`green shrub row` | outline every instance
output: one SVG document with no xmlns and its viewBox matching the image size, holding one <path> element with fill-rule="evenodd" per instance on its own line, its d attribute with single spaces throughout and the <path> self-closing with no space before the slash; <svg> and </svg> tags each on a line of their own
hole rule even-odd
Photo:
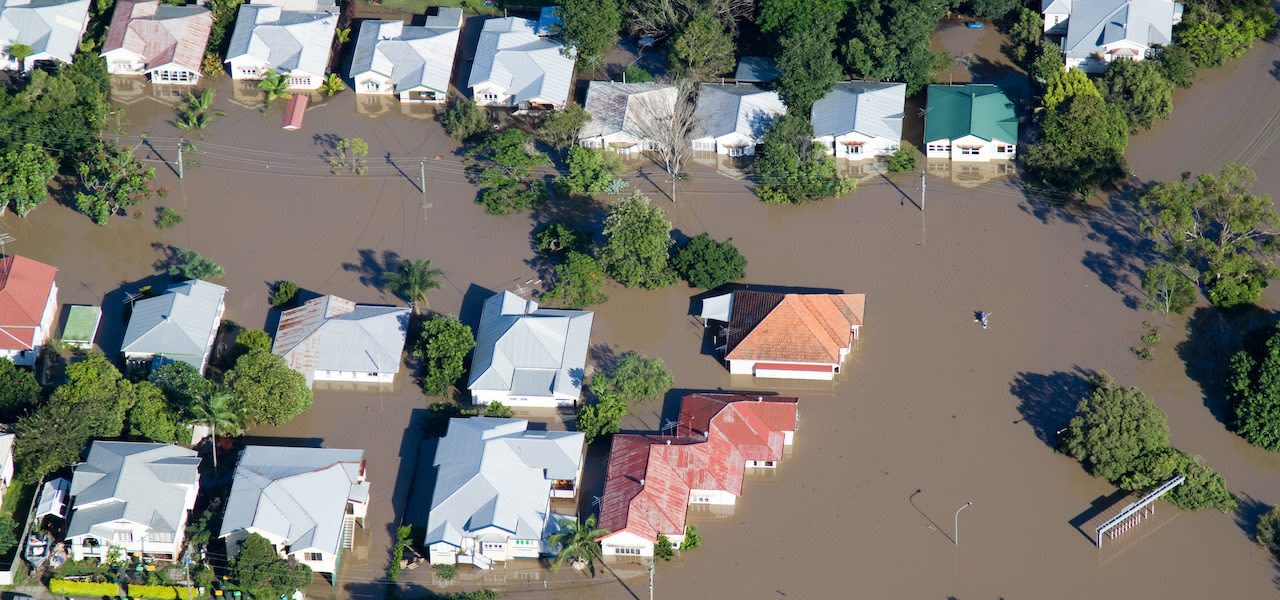
<svg viewBox="0 0 1280 600">
<path fill-rule="evenodd" d="M 55 595 L 96 597 L 111 596 L 117 596 L 121 593 L 119 586 L 114 583 L 107 583 L 87 582 L 58 579 L 51 579 L 49 585 L 50 592 Z"/>
<path fill-rule="evenodd" d="M 179 598 L 185 598 L 182 589 L 176 586 L 168 585 L 150 585 L 130 584 L 128 587 L 128 593 L 131 597 L 158 600 L 176 600 Z"/>
</svg>

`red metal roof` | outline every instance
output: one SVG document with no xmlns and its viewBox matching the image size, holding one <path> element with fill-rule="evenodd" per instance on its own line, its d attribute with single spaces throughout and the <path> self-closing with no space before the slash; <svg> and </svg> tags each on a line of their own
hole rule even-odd
<svg viewBox="0 0 1280 600">
<path fill-rule="evenodd" d="M 159 0 L 118 0 L 103 48 L 104 53 L 123 48 L 141 57 L 147 70 L 170 64 L 176 64 L 192 71 L 199 72 L 212 25 L 212 12 L 201 7 L 194 7 L 179 9 L 169 8 L 160 17 L 156 17 L 159 6 Z"/>
<path fill-rule="evenodd" d="M 54 282 L 57 268 L 22 256 L 10 256 L 0 259 L 0 349 L 11 350 L 27 350 L 34 345 L 35 328 L 39 326 L 45 309 L 53 292 Z"/>
<path fill-rule="evenodd" d="M 304 114 L 308 104 L 308 96 L 300 94 L 294 94 L 290 99 L 286 107 L 283 120 L 282 129 L 287 130 L 296 130 L 302 127 Z"/>
<path fill-rule="evenodd" d="M 725 394 L 695 394 L 682 398 L 679 436 L 614 435 L 605 486 L 600 505 L 600 526 L 614 533 L 626 531 L 652 541 L 661 533 L 670 535 L 683 534 L 690 489 L 723 491 L 741 495 L 746 460 L 779 460 L 782 454 L 783 431 L 794 431 L 796 420 L 796 399 L 791 397 L 767 397 Z"/>
</svg>

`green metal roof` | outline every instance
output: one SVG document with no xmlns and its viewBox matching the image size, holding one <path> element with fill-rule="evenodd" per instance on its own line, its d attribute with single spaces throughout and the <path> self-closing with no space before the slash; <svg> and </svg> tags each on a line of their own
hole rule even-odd
<svg viewBox="0 0 1280 600">
<path fill-rule="evenodd" d="M 925 142 L 941 139 L 955 139 L 970 135 L 989 141 L 996 139 L 1007 142 L 1017 142 L 1017 119 L 1012 102 L 998 87 L 988 84 L 968 84 L 964 85 L 932 85 L 928 87 L 924 138 Z"/>
<path fill-rule="evenodd" d="M 79 305 L 72 305 L 69 310 L 63 332 L 63 340 L 70 342 L 85 342 L 92 343 L 94 339 L 101 314 L 101 309 L 95 306 Z"/>
</svg>

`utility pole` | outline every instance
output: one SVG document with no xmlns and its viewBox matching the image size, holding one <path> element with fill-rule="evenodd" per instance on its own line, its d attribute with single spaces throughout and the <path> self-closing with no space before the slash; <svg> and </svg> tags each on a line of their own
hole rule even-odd
<svg viewBox="0 0 1280 600">
<path fill-rule="evenodd" d="M 185 144 L 185 138 L 180 138 L 177 150 L 177 164 L 178 176 L 181 181 L 184 177 L 183 152 Z"/>
<path fill-rule="evenodd" d="M 925 206 L 925 201 L 927 184 L 926 179 L 926 171 L 922 167 L 921 174 L 921 182 L 920 186 L 921 192 L 921 201 L 920 206 L 921 212 L 924 212 Z"/>
<path fill-rule="evenodd" d="M 424 156 L 420 161 L 420 187 L 422 194 L 422 208 L 425 209 L 429 207 L 427 200 L 427 193 L 425 187 L 425 167 L 426 159 Z"/>
<path fill-rule="evenodd" d="M 649 578 L 649 600 L 654 600 L 654 566 L 656 561 L 656 557 L 651 557 L 648 570 Z"/>
</svg>

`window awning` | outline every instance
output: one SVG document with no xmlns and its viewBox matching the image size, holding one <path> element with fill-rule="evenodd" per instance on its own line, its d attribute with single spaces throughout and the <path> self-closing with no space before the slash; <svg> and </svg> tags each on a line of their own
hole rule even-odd
<svg viewBox="0 0 1280 600">
<path fill-rule="evenodd" d="M 719 296 L 703 299 L 700 316 L 704 321 L 711 320 L 721 321 L 727 323 L 730 319 L 732 300 L 732 293 L 728 293 Z"/>
</svg>

